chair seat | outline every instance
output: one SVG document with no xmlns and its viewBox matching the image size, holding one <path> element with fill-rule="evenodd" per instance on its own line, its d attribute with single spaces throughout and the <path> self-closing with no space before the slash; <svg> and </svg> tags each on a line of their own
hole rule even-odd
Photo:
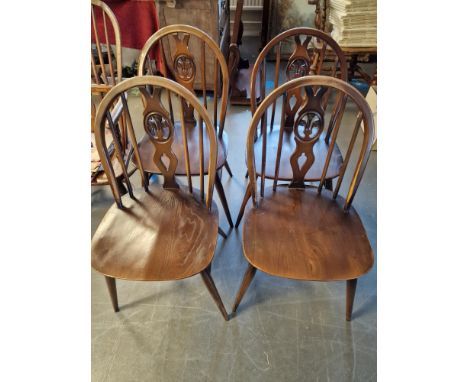
<svg viewBox="0 0 468 382">
<path fill-rule="evenodd" d="M 197 200 L 183 187 L 178 190 L 166 190 L 156 185 L 150 185 L 148 194 L 143 190 L 135 191 L 136 200 L 130 198 L 128 194 L 122 197 L 124 209 L 119 209 L 114 203 L 102 220 L 92 240 L 92 268 L 105 275 L 120 279 L 139 280 L 173 280 L 189 277 L 205 269 L 210 263 L 214 254 L 217 240 L 218 222 L 218 213 L 214 202 L 210 213 L 204 203 Z"/>
<path fill-rule="evenodd" d="M 245 218 L 243 233 L 243 249 L 246 258 L 253 266 L 269 274 L 293 279 L 325 281 L 334 280 L 348 280 L 356 278 L 369 271 L 374 263 L 373 253 L 366 232 L 356 211 L 352 207 L 347 214 L 343 210 L 343 198 L 332 199 L 332 193 L 324 188 L 319 195 L 314 187 L 303 190 L 278 187 L 275 193 L 271 188 L 265 189 L 265 197 L 259 200 L 259 207 L 250 209 Z"/>
<path fill-rule="evenodd" d="M 187 138 L 190 161 L 190 170 L 192 175 L 199 175 L 200 171 L 199 167 L 200 163 L 198 131 L 198 127 L 186 124 Z M 177 166 L 175 174 L 178 175 L 186 176 L 184 144 L 181 123 L 175 121 L 174 130 L 175 139 L 172 145 L 172 149 L 178 160 Z M 139 150 L 143 168 L 146 171 L 150 173 L 161 173 L 153 160 L 155 149 L 146 133 L 139 143 Z M 222 139 L 218 139 L 217 169 L 223 167 L 226 161 L 227 154 L 228 140 L 227 134 L 223 131 Z M 205 174 L 208 174 L 209 152 L 209 139 L 206 133 L 206 129 L 203 130 L 204 166 Z M 136 164 L 136 159 L 134 155 L 132 161 Z"/>
<path fill-rule="evenodd" d="M 296 147 L 293 133 L 285 131 L 283 135 L 283 142 L 279 168 L 278 179 L 284 181 L 291 180 L 293 176 L 292 170 L 290 162 L 290 158 Z M 325 141 L 325 131 L 314 146 L 313 150 L 315 158 L 314 163 L 308 171 L 305 177 L 305 181 L 315 181 L 320 180 L 322 173 L 329 146 Z M 275 126 L 271 132 L 267 132 L 267 156 L 265 173 L 265 177 L 269 179 L 274 179 L 275 175 L 275 164 L 279 139 L 279 126 Z M 337 145 L 335 144 L 332 154 L 331 160 L 327 171 L 326 178 L 331 179 L 337 177 L 343 160 L 341 153 Z M 254 144 L 255 160 L 257 174 L 261 176 L 262 140 L 261 135 Z"/>
</svg>

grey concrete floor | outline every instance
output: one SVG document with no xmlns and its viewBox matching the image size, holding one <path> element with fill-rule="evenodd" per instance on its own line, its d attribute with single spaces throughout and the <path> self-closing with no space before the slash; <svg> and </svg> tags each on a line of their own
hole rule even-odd
<svg viewBox="0 0 468 382">
<path fill-rule="evenodd" d="M 121 310 L 118 314 L 113 312 L 103 276 L 92 270 L 92 380 L 100 381 L 376 381 L 376 263 L 371 271 L 359 279 L 352 322 L 345 321 L 345 282 L 307 282 L 282 279 L 258 272 L 234 317 L 228 322 L 224 321 L 199 276 L 180 281 L 168 282 L 142 282 L 116 281 Z M 223 182 L 233 219 L 236 219 L 247 182 L 245 178 L 245 145 L 250 112 L 247 108 L 229 106 L 225 129 L 229 135 L 229 161 L 234 177 L 223 171 Z M 229 313 L 247 264 L 243 256 L 241 244 L 241 228 L 232 230 L 226 240 L 219 236 L 217 248 L 212 267 L 213 278 Z M 360 215 L 376 255 L 376 151 L 371 156 L 364 177 L 353 204 Z M 92 234 L 113 201 L 110 189 L 101 187 L 92 190 Z M 228 232 L 228 225 L 223 211 L 219 207 L 221 227 Z M 339 146 L 349 138 L 350 132 L 342 127 Z M 345 115 L 343 126 L 354 113 L 352 109 Z M 134 176 L 134 185 L 139 185 L 139 179 Z M 215 201 L 220 205 L 216 192 Z"/>
</svg>

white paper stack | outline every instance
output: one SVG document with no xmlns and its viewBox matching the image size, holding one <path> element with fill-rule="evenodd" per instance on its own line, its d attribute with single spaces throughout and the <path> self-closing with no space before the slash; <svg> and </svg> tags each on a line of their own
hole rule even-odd
<svg viewBox="0 0 468 382">
<path fill-rule="evenodd" d="M 333 28 L 331 35 L 342 47 L 377 47 L 377 0 L 330 0 L 329 22 L 332 24 Z"/>
</svg>

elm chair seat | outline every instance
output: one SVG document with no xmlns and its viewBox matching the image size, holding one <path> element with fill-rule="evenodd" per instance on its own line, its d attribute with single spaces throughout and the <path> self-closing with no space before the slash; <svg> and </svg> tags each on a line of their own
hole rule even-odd
<svg viewBox="0 0 468 382">
<path fill-rule="evenodd" d="M 254 267 L 271 275 L 293 279 L 321 281 L 354 279 L 368 272 L 372 267 L 374 259 L 370 244 L 360 218 L 352 206 L 346 215 L 343 211 L 344 199 L 338 196 L 334 201 L 331 191 L 324 189 L 319 195 L 314 187 L 303 190 L 278 187 L 276 192 L 269 188 L 265 189 L 265 196 L 260 200 L 258 208 L 249 210 L 246 214 L 243 229 L 243 247 L 245 256 Z M 294 253 L 293 260 L 284 253 Z"/>
<path fill-rule="evenodd" d="M 153 281 L 182 279 L 195 275 L 208 267 L 215 253 L 217 237 L 218 213 L 214 203 L 210 212 L 203 203 L 196 199 L 186 190 L 172 190 L 150 185 L 147 193 L 141 189 L 134 191 L 136 199 L 132 199 L 128 194 L 121 198 L 125 208 L 121 209 L 115 204 L 109 209 L 99 226 L 92 240 L 92 267 L 104 275 L 120 279 Z"/>
</svg>

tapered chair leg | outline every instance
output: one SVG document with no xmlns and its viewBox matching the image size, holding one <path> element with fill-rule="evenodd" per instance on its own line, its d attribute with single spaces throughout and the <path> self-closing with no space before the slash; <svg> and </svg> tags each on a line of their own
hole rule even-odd
<svg viewBox="0 0 468 382">
<path fill-rule="evenodd" d="M 249 263 L 246 271 L 241 285 L 236 297 L 235 302 L 232 308 L 232 312 L 235 313 L 245 293 L 254 277 L 256 273 L 257 269 L 254 267 Z"/>
<path fill-rule="evenodd" d="M 207 288 L 219 309 L 225 320 L 228 321 L 229 319 L 228 315 L 226 311 L 220 296 L 215 285 L 210 273 L 211 268 L 210 270 L 206 269 L 200 273 L 205 284 Z"/>
<path fill-rule="evenodd" d="M 114 311 L 119 312 L 118 300 L 117 295 L 116 282 L 115 278 L 105 276 L 105 278 L 107 286 L 111 299 Z"/>
<path fill-rule="evenodd" d="M 219 173 L 216 173 L 215 180 L 215 186 L 219 196 L 228 221 L 230 227 L 233 227 L 233 224 L 230 212 L 226 198 L 223 186 L 222 185 L 221 180 L 218 174 Z"/>
<path fill-rule="evenodd" d="M 351 321 L 352 312 L 357 283 L 357 279 L 353 279 L 351 280 L 347 280 L 346 304 L 346 319 L 347 321 Z"/>
<path fill-rule="evenodd" d="M 226 160 L 224 165 L 227 171 L 231 178 L 233 177 L 232 172 L 228 163 L 227 160 Z"/>
<path fill-rule="evenodd" d="M 242 219 L 247 203 L 250 198 L 251 194 L 250 187 L 248 187 L 244 195 L 244 197 L 240 208 L 235 226 L 235 228 L 238 228 Z"/>
</svg>

